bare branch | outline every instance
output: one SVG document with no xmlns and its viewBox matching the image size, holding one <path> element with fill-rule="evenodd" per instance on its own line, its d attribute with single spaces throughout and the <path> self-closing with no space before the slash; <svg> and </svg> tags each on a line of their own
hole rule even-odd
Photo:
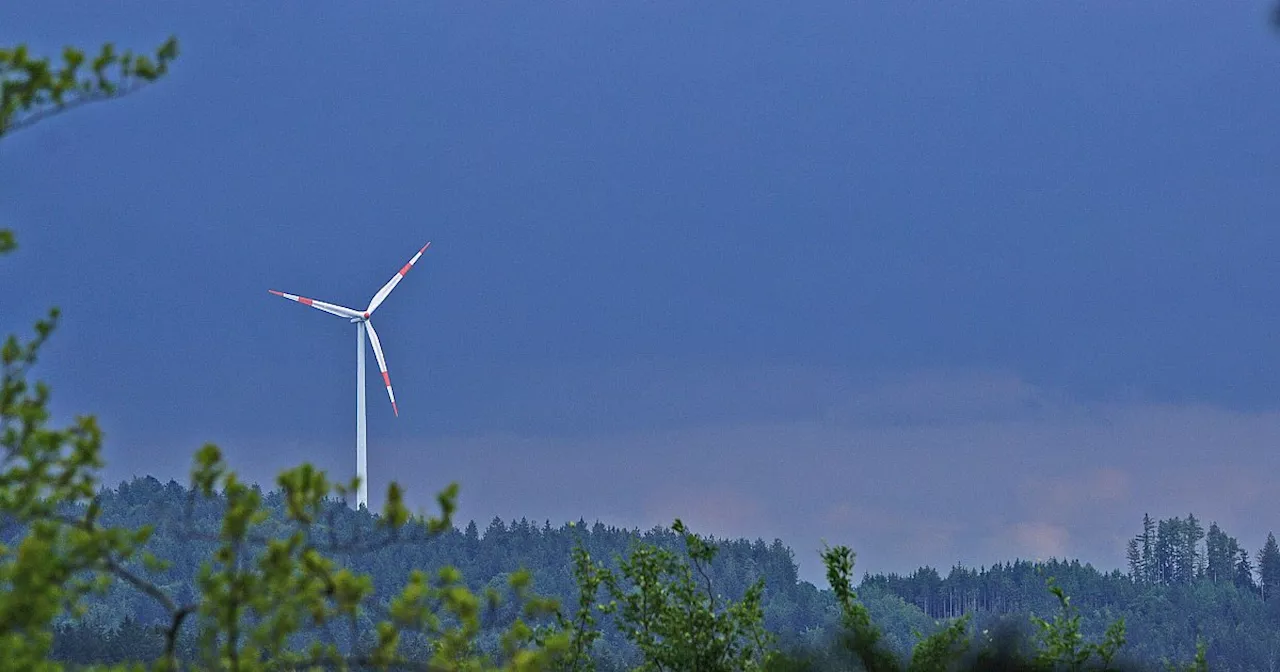
<svg viewBox="0 0 1280 672">
<path fill-rule="evenodd" d="M 151 597 L 161 604 L 167 612 L 173 613 L 179 610 L 177 604 L 154 584 L 139 577 L 110 557 L 106 557 L 103 561 L 105 570 L 111 574 L 125 581 L 135 588 Z"/>
<path fill-rule="evenodd" d="M 173 612 L 171 624 L 166 633 L 165 658 L 171 662 L 175 659 L 177 639 L 182 625 L 187 617 L 198 609 L 197 605 L 189 604 L 182 607 Z"/>
</svg>

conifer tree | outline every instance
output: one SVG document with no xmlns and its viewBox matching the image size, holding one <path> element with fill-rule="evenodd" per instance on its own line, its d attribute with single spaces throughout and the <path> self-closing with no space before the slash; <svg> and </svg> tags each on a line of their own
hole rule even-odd
<svg viewBox="0 0 1280 672">
<path fill-rule="evenodd" d="M 1127 557 L 1129 569 L 1129 576 L 1136 582 L 1140 582 L 1145 579 L 1145 575 L 1142 560 L 1142 555 L 1139 544 L 1139 538 L 1134 538 L 1129 541 L 1127 547 Z"/>
<path fill-rule="evenodd" d="M 1141 536 L 1142 550 L 1142 559 L 1143 577 L 1146 582 L 1151 583 L 1155 582 L 1156 578 L 1154 557 L 1155 535 L 1155 524 L 1149 514 L 1144 514 L 1143 521 L 1143 531 Z"/>
<path fill-rule="evenodd" d="M 1265 543 L 1258 555 L 1258 569 L 1262 596 L 1264 600 L 1271 600 L 1280 596 L 1280 548 L 1273 533 L 1269 533 Z"/>
<path fill-rule="evenodd" d="M 1237 586 L 1242 589 L 1252 592 L 1257 590 L 1253 575 L 1253 567 L 1248 552 L 1237 543 L 1235 547 L 1236 557 L 1237 555 L 1236 566 L 1235 581 Z"/>
<path fill-rule="evenodd" d="M 1210 526 L 1206 539 L 1205 568 L 1204 577 L 1211 582 L 1220 582 L 1232 580 L 1234 572 L 1235 540 L 1227 536 L 1214 521 Z"/>
<path fill-rule="evenodd" d="M 1199 543 L 1205 536 L 1204 528 L 1201 523 L 1193 514 L 1189 514 L 1185 521 L 1180 521 L 1179 528 L 1179 537 L 1180 547 L 1178 555 L 1179 564 L 1178 569 L 1179 584 L 1192 584 L 1201 573 L 1202 558 L 1199 552 Z"/>
<path fill-rule="evenodd" d="M 1170 585 L 1174 583 L 1177 566 L 1177 556 L 1180 546 L 1177 542 L 1177 519 L 1167 520 L 1163 519 L 1158 522 L 1153 555 L 1155 567 L 1155 583 L 1162 585 Z"/>
</svg>

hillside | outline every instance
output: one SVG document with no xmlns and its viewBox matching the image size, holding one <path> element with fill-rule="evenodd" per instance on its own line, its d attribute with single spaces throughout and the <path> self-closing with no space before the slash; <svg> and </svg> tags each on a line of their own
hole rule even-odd
<svg viewBox="0 0 1280 672">
<path fill-rule="evenodd" d="M 1051 576 L 1071 597 L 1083 616 L 1082 629 L 1088 638 L 1098 638 L 1109 623 L 1122 617 L 1128 628 L 1127 655 L 1139 661 L 1187 660 L 1194 656 L 1197 638 L 1205 639 L 1213 669 L 1268 669 L 1280 655 L 1280 600 L 1263 600 L 1257 583 L 1234 574 L 1222 579 L 1212 576 L 1200 552 L 1185 556 L 1191 573 L 1149 577 L 1099 571 L 1078 561 L 1010 562 L 977 569 L 954 567 L 945 577 L 929 566 L 907 575 L 866 575 L 857 592 L 893 650 L 907 654 L 919 634 L 929 634 L 948 619 L 970 614 L 977 629 L 992 629 L 1004 622 L 1026 627 L 1029 615 L 1052 616 L 1058 605 L 1045 586 Z M 681 537 L 669 529 L 627 530 L 583 521 L 555 526 L 545 522 L 491 520 L 483 529 L 475 521 L 434 536 L 411 532 L 393 539 L 375 525 L 377 516 L 333 502 L 323 529 L 340 563 L 374 578 L 379 602 L 385 605 L 412 570 L 456 566 L 472 589 L 504 589 L 506 576 L 520 568 L 530 570 L 535 592 L 571 603 L 578 595 L 569 555 L 576 544 L 611 567 L 638 542 L 683 551 Z M 219 499 L 197 499 L 183 486 L 142 477 L 100 494 L 103 525 L 155 529 L 146 547 L 170 566 L 149 576 L 179 602 L 194 599 L 201 564 L 211 555 L 223 508 Z M 779 541 L 715 540 L 720 550 L 708 572 L 716 592 L 730 599 L 740 598 L 751 583 L 763 579 L 765 624 L 789 651 L 817 651 L 828 647 L 839 612 L 831 592 L 798 579 L 794 553 Z M 118 584 L 91 601 L 83 618 L 61 623 L 54 651 L 62 659 L 79 662 L 149 659 L 162 644 L 154 629 L 166 616 L 150 598 Z M 635 652 L 612 627 L 604 627 L 605 636 L 597 651 L 603 660 L 630 661 Z M 274 516 L 260 526 L 263 535 L 280 533 L 283 502 L 275 492 L 263 496 Z M 499 608 L 488 621 L 496 627 L 516 614 Z M 1167 531 L 1165 540 L 1150 539 L 1153 550 L 1170 544 Z M 1182 529 L 1168 521 L 1161 521 L 1160 530 Z M 12 527 L 3 534 L 6 542 L 19 532 Z"/>
</svg>

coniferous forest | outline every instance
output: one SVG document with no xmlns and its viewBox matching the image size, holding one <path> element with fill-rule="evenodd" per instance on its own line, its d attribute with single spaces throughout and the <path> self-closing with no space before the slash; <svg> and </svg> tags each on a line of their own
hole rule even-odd
<svg viewBox="0 0 1280 672">
<path fill-rule="evenodd" d="M 1280 552 L 1272 535 L 1251 552 L 1212 523 L 1207 531 L 1194 515 L 1157 521 L 1144 516 L 1132 541 L 1129 571 L 1101 571 L 1077 560 L 1016 561 L 984 567 L 921 568 L 909 574 L 865 574 L 854 589 L 893 652 L 907 657 L 918 640 L 967 615 L 974 632 L 1010 627 L 1031 636 L 1031 617 L 1052 618 L 1060 604 L 1047 587 L 1050 579 L 1068 595 L 1081 616 L 1081 632 L 1087 640 L 1100 639 L 1118 618 L 1126 623 L 1125 657 L 1147 666 L 1195 658 L 1197 642 L 1204 642 L 1210 669 L 1238 670 L 1267 669 L 1280 662 L 1280 600 L 1272 597 L 1280 587 Z M 472 591 L 503 590 L 509 574 L 527 569 L 535 592 L 574 605 L 581 591 L 573 571 L 573 550 L 579 548 L 613 568 L 639 544 L 685 553 L 683 537 L 669 528 L 626 530 L 580 520 L 570 524 L 494 519 L 482 527 L 473 521 L 435 535 L 409 533 L 391 538 L 377 523 L 377 516 L 331 501 L 334 558 L 352 570 L 369 575 L 377 587 L 403 585 L 412 571 L 456 567 Z M 779 541 L 717 539 L 718 551 L 706 570 L 714 594 L 739 601 L 756 581 L 763 582 L 762 623 L 789 655 L 813 659 L 831 652 L 841 626 L 839 608 L 832 590 L 799 580 L 794 553 Z M 226 503 L 219 498 L 200 498 L 181 484 L 142 477 L 99 493 L 99 524 L 112 527 L 155 529 L 144 549 L 171 563 L 154 580 L 181 600 L 195 599 L 201 565 L 215 550 Z M 53 648 L 54 658 L 73 663 L 148 661 L 161 655 L 168 615 L 147 595 L 122 584 L 88 600 L 86 614 L 58 622 Z M 603 668 L 635 666 L 639 661 L 638 649 L 607 621 L 593 651 Z M 493 610 L 479 641 L 496 647 L 502 625 L 519 615 L 511 604 Z M 279 491 L 261 495 L 271 516 L 264 527 L 285 526 L 285 503 Z M 390 603 L 394 592 L 379 588 L 373 601 Z M 23 531 L 10 526 L 2 541 L 11 544 Z M 194 656 L 195 641 L 183 642 Z"/>
</svg>

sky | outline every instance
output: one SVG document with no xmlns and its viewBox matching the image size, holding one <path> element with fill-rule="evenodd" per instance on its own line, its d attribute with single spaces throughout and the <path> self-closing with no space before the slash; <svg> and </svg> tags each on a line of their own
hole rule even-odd
<svg viewBox="0 0 1280 672">
<path fill-rule="evenodd" d="M 53 386 L 58 417 L 95 412 L 106 430 L 107 483 L 148 474 L 185 480 L 196 448 L 213 440 L 244 476 L 269 486 L 278 470 L 308 460 L 346 479 L 354 469 L 354 328 L 336 318 L 269 296 L 269 287 L 359 308 L 428 239 L 433 245 L 375 316 L 401 412 L 394 418 L 375 375 L 368 376 L 371 492 L 397 479 L 425 512 L 448 482 L 460 481 L 462 519 L 579 520 L 646 528 L 681 518 L 705 534 L 783 539 L 813 581 L 823 543 L 852 545 L 863 571 L 986 565 L 1015 558 L 1073 557 L 1116 568 L 1144 513 L 1215 520 L 1252 550 L 1279 524 L 1274 481 L 1280 470 L 1280 306 L 1272 294 L 1280 279 L 1280 36 L 1267 27 L 1265 3 L 1007 2 L 746 2 L 682 3 L 39 3 L 5 8 L 0 40 L 53 54 L 66 44 L 148 49 L 175 33 L 183 51 L 166 80 L 134 96 L 59 116 L 0 141 L 0 225 L 15 229 L 21 249 L 0 263 L 0 330 L 21 331 L 53 304 L 65 317 L 37 372 Z"/>
</svg>

